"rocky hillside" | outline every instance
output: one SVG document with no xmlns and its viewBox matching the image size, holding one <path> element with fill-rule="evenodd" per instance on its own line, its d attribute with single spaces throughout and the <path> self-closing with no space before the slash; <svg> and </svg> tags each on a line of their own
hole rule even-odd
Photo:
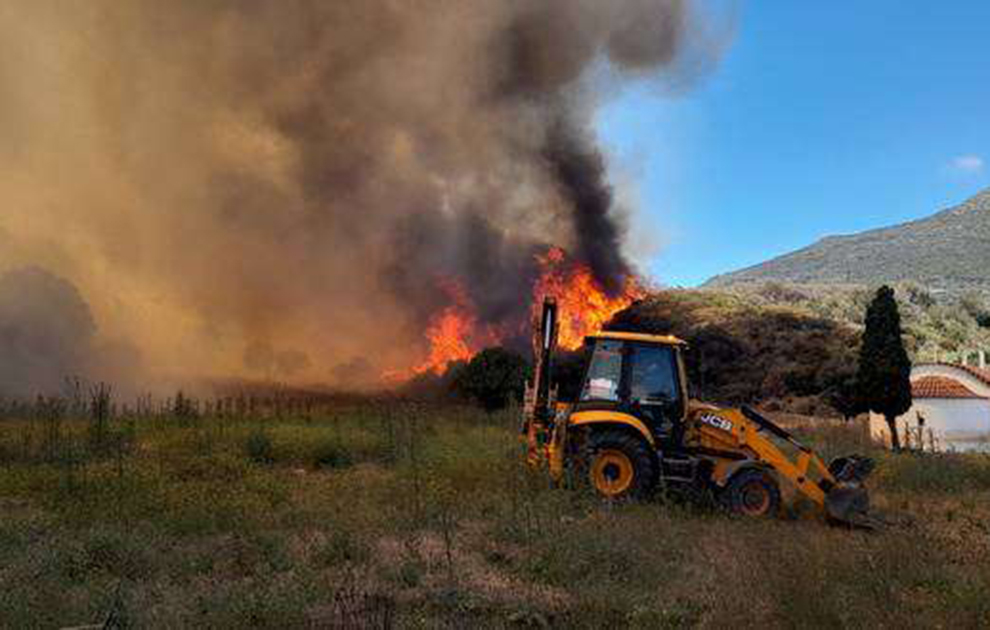
<svg viewBox="0 0 990 630">
<path fill-rule="evenodd" d="M 822 284 L 873 285 L 884 282 L 913 281 L 932 289 L 958 294 L 968 290 L 990 290 L 990 188 L 965 202 L 924 219 L 850 235 L 827 237 L 810 246 L 751 267 L 717 276 L 708 281 L 705 286 L 718 287 L 773 281 L 803 284 Z"/>
</svg>

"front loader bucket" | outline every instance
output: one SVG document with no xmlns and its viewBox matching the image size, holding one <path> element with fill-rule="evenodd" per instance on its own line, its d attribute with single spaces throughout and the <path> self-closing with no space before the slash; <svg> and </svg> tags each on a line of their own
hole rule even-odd
<svg viewBox="0 0 990 630">
<path fill-rule="evenodd" d="M 825 494 L 825 507 L 828 518 L 833 522 L 859 528 L 872 529 L 876 527 L 876 521 L 870 514 L 869 496 L 862 483 L 872 471 L 874 463 L 871 459 L 854 456 L 835 459 L 829 466 L 829 470 L 838 482 Z"/>
<path fill-rule="evenodd" d="M 825 496 L 825 507 L 828 518 L 831 522 L 858 528 L 873 529 L 876 523 L 869 513 L 869 497 L 866 489 L 861 487 L 840 485 L 832 488 Z"/>
</svg>

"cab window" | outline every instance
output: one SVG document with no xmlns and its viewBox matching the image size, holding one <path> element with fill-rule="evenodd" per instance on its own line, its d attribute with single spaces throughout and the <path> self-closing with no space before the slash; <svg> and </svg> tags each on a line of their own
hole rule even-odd
<svg viewBox="0 0 990 630">
<path fill-rule="evenodd" d="M 584 401 L 598 400 L 615 401 L 619 400 L 619 390 L 622 373 L 622 349 L 623 345 L 621 341 L 599 340 L 595 345 L 582 391 L 580 399 Z"/>
<path fill-rule="evenodd" d="M 660 403 L 676 401 L 679 397 L 677 369 L 673 348 L 665 346 L 638 346 L 634 346 L 632 367 L 630 377 L 630 400 L 648 403 Z"/>
</svg>

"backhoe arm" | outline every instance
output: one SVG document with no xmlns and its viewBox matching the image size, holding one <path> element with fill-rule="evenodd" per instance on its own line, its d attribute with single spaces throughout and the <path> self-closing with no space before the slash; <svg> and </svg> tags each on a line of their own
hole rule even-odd
<svg viewBox="0 0 990 630">
<path fill-rule="evenodd" d="M 857 458 L 847 458 L 852 464 L 851 469 L 864 462 L 865 473 L 858 478 L 851 475 L 840 480 L 818 455 L 783 428 L 748 407 L 737 409 L 720 409 L 705 406 L 695 416 L 692 444 L 702 451 L 716 454 L 716 464 L 713 471 L 713 479 L 717 485 L 724 486 L 739 467 L 755 465 L 774 470 L 779 477 L 789 480 L 797 490 L 825 511 L 832 518 L 848 522 L 853 520 L 850 511 L 864 511 L 866 503 L 865 492 L 859 486 L 862 476 L 869 473 L 870 461 Z M 796 459 L 792 459 L 771 439 L 771 435 L 789 443 L 797 449 Z"/>
</svg>

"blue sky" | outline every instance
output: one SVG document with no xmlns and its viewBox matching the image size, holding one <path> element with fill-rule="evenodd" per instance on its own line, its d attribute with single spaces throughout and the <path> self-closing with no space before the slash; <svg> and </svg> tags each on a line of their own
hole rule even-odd
<svg viewBox="0 0 990 630">
<path fill-rule="evenodd" d="M 990 185 L 990 2 L 983 0 L 945 2 L 873 0 L 869 2 L 793 2 L 768 0 L 738 4 L 733 37 L 717 68 L 686 93 L 674 97 L 648 85 L 634 85 L 600 111 L 597 127 L 608 149 L 621 197 L 633 199 L 641 211 L 631 236 L 638 261 L 650 277 L 668 285 L 693 286 L 715 274 L 753 264 L 806 245 L 826 235 L 853 232 L 919 218 L 959 202 Z"/>
</svg>

